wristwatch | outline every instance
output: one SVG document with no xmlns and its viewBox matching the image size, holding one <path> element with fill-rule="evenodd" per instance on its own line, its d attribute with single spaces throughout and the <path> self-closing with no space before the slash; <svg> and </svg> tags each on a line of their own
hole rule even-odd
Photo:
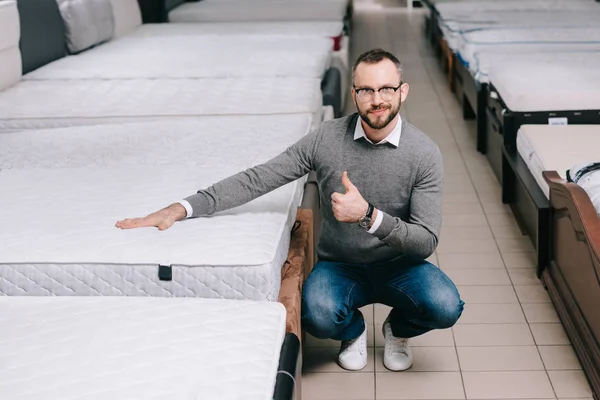
<svg viewBox="0 0 600 400">
<path fill-rule="evenodd" d="M 374 206 L 372 204 L 368 203 L 368 209 L 366 213 L 366 214 L 359 218 L 358 223 L 363 228 L 367 229 L 371 226 L 372 216 L 374 210 Z"/>
</svg>

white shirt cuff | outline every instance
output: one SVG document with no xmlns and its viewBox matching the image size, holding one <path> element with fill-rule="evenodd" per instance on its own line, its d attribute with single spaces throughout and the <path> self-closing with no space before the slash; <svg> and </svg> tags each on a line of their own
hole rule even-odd
<svg viewBox="0 0 600 400">
<path fill-rule="evenodd" d="M 368 233 L 373 234 L 378 229 L 382 222 L 383 218 L 383 214 L 382 212 L 378 210 L 376 218 L 372 226 L 368 231 Z"/>
<path fill-rule="evenodd" d="M 187 218 L 191 217 L 193 213 L 193 209 L 189 202 L 185 200 L 182 200 L 177 203 L 181 204 L 186 210 L 186 218 Z"/>
</svg>

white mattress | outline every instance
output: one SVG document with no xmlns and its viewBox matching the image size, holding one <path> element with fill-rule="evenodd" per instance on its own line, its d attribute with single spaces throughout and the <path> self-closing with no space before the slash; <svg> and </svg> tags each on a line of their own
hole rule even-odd
<svg viewBox="0 0 600 400">
<path fill-rule="evenodd" d="M 474 15 L 487 13 L 494 14 L 500 14 L 504 12 L 514 12 L 531 11 L 540 12 L 557 10 L 561 11 L 570 10 L 585 11 L 590 10 L 594 10 L 599 6 L 591 0 L 496 0 L 492 1 L 473 1 L 445 2 L 436 4 L 436 9 L 443 19 L 463 18 Z"/>
<path fill-rule="evenodd" d="M 576 28 L 595 27 L 600 23 L 600 5 L 595 5 L 592 11 L 565 10 L 535 11 L 510 11 L 499 13 L 469 14 L 466 18 L 444 21 L 439 19 L 438 24 L 451 49 L 457 50 L 461 42 L 460 37 L 461 34 L 475 30 L 482 30 L 494 28 L 536 27 L 541 28 L 559 28 L 572 27 Z"/>
<path fill-rule="evenodd" d="M 115 295 L 190 296 L 261 300 L 276 300 L 279 291 L 281 267 L 287 255 L 291 230 L 302 197 L 303 179 L 289 184 L 245 205 L 204 218 L 185 220 L 162 232 L 155 229 L 119 230 L 113 224 L 123 218 L 145 215 L 172 203 L 233 174 L 269 160 L 309 132 L 310 116 L 282 116 L 273 117 L 203 118 L 199 120 L 182 120 L 8 133 L 0 135 L 0 186 L 6 194 L 0 198 L 0 218 L 4 220 L 0 235 L 0 293 L 11 295 L 27 294 L 42 295 Z M 173 282 L 163 282 L 157 278 L 158 265 L 173 265 Z M 35 210 L 36 218 L 21 218 Z"/>
<path fill-rule="evenodd" d="M 342 34 L 343 30 L 343 23 L 336 21 L 294 21 L 280 22 L 273 21 L 269 22 L 238 22 L 206 23 L 179 23 L 145 24 L 141 26 L 128 36 L 145 37 L 168 36 L 197 35 L 250 35 L 263 34 L 267 35 L 311 37 L 313 36 L 322 37 L 336 37 Z"/>
<path fill-rule="evenodd" d="M 544 125 L 522 125 L 518 132 L 517 139 L 517 148 L 518 152 L 548 199 L 549 197 L 549 188 L 542 175 L 542 171 L 556 171 L 566 180 L 566 171 L 575 165 L 595 162 L 598 158 L 598 149 L 600 145 L 600 126 L 590 125 L 568 125 L 564 126 Z"/>
<path fill-rule="evenodd" d="M 526 55 L 515 54 L 496 59 L 490 70 L 489 79 L 496 89 L 509 109 L 513 111 L 524 112 L 574 110 L 596 110 L 600 108 L 600 52 L 584 52 L 582 53 L 541 53 Z"/>
<path fill-rule="evenodd" d="M 346 14 L 348 4 L 348 0 L 255 0 L 251 1 L 239 0 L 226 1 L 218 0 L 204 0 L 200 2 L 185 3 L 170 11 L 168 18 L 170 22 L 237 22 L 292 21 L 343 21 Z"/>
<path fill-rule="evenodd" d="M 67 297 L 48 298 L 32 297 L 0 297 L 0 392 L 4 399 L 88 400 L 111 399 L 241 399 L 263 400 L 272 399 L 282 344 L 285 334 L 285 308 L 279 303 L 194 299 Z"/>
<path fill-rule="evenodd" d="M 476 52 L 473 56 L 474 62 L 469 64 L 468 68 L 472 75 L 479 83 L 487 83 L 490 81 L 489 76 L 490 70 L 496 62 L 501 62 L 508 57 L 518 63 L 519 57 L 528 58 L 543 53 L 548 53 L 557 55 L 561 58 L 572 54 L 575 59 L 582 53 L 596 53 L 600 52 L 600 42 L 596 43 L 566 44 L 549 44 L 545 45 L 529 44 L 503 47 L 501 50 L 490 52 Z"/>
<path fill-rule="evenodd" d="M 542 27 L 535 28 L 514 27 L 510 28 L 494 28 L 464 32 L 460 37 L 460 41 L 457 51 L 470 68 L 476 63 L 476 55 L 484 53 L 514 52 L 529 53 L 534 52 L 575 50 L 588 47 L 595 48 L 600 48 L 600 28 L 596 27 L 550 29 Z"/>
<path fill-rule="evenodd" d="M 0 131 L 131 121 L 136 120 L 208 115 L 246 115 L 313 114 L 315 124 L 320 122 L 322 108 L 321 79 L 288 78 L 221 79 L 123 80 L 35 81 L 23 82 L 0 93 Z"/>
<path fill-rule="evenodd" d="M 331 39 L 323 37 L 291 37 L 270 35 L 238 36 L 224 36 L 216 35 L 194 36 L 188 35 L 146 38 L 130 37 L 119 39 L 78 55 L 69 56 L 53 62 L 25 75 L 24 80 L 84 79 L 191 78 L 270 77 L 290 77 L 321 78 L 330 64 L 332 50 Z"/>
</svg>

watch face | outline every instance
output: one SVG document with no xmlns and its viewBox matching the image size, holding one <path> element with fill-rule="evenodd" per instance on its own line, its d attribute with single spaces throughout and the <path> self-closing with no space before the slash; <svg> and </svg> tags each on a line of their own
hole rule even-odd
<svg viewBox="0 0 600 400">
<path fill-rule="evenodd" d="M 371 219 L 368 217 L 362 217 L 359 221 L 359 225 L 364 228 L 368 227 L 370 225 Z"/>
</svg>

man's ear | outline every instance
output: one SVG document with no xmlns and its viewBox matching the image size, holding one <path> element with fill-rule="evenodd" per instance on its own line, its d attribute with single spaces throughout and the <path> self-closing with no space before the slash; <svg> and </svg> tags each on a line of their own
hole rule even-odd
<svg viewBox="0 0 600 400">
<path fill-rule="evenodd" d="M 406 99 L 408 95 L 409 89 L 409 84 L 407 83 L 403 83 L 400 89 L 401 93 L 401 102 L 404 102 Z"/>
</svg>

